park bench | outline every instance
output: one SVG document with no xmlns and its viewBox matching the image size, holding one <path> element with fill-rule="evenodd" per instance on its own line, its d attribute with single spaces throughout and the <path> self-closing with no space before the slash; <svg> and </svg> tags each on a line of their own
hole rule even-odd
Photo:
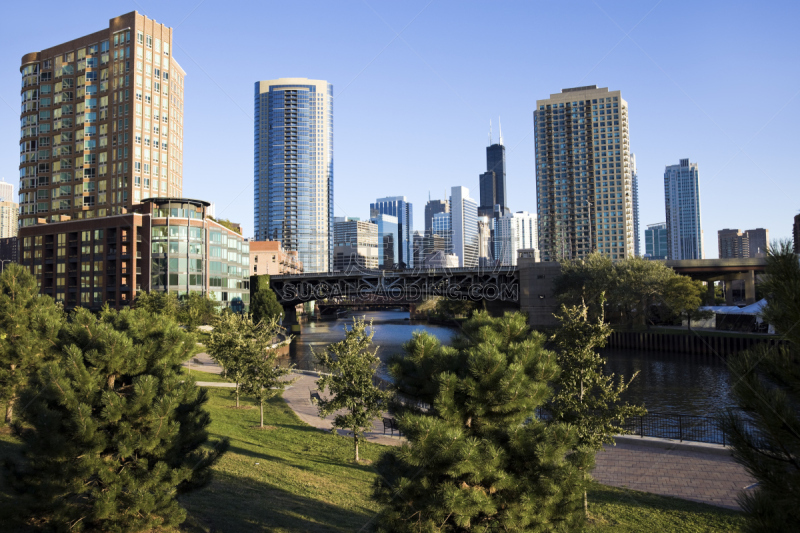
<svg viewBox="0 0 800 533">
<path fill-rule="evenodd" d="M 399 426 L 394 418 L 385 417 L 383 418 L 384 434 L 385 434 L 387 427 L 390 431 L 390 435 L 394 436 L 393 435 L 394 430 L 397 430 L 399 435 L 401 435 Z"/>
<path fill-rule="evenodd" d="M 320 396 L 318 391 L 310 391 L 310 402 L 314 405 L 316 405 L 322 400 Z"/>
</svg>

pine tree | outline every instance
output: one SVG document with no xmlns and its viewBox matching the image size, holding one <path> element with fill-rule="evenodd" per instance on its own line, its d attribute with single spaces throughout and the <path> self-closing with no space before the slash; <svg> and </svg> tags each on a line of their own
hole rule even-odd
<svg viewBox="0 0 800 533">
<path fill-rule="evenodd" d="M 766 274 L 761 278 L 760 285 L 768 303 L 762 314 L 764 320 L 773 325 L 785 343 L 779 346 L 760 345 L 730 358 L 729 367 L 733 380 L 733 394 L 741 411 L 730 409 L 720 417 L 721 426 L 733 450 L 733 458 L 745 467 L 758 483 L 754 489 L 739 494 L 739 502 L 748 519 L 745 532 L 797 531 L 800 518 L 800 256 L 793 254 L 791 243 L 785 241 L 774 245 L 768 249 Z"/>
<path fill-rule="evenodd" d="M 562 323 L 553 338 L 557 348 L 557 360 L 562 372 L 554 381 L 556 391 L 548 406 L 554 421 L 569 423 L 577 429 L 578 445 L 596 452 L 602 449 L 604 444 L 614 444 L 614 434 L 626 433 L 622 426 L 628 417 L 645 415 L 646 411 L 643 407 L 629 405 L 621 400 L 621 396 L 639 372 L 626 381 L 622 376 L 615 384 L 615 375 L 603 373 L 606 361 L 596 350 L 604 346 L 612 329 L 603 320 L 602 310 L 596 321 L 590 320 L 588 305 L 583 304 L 566 308 L 563 304 L 557 317 Z M 584 512 L 588 517 L 588 498 L 584 491 Z M 588 470 L 583 470 L 584 478 L 589 479 Z"/>
<path fill-rule="evenodd" d="M 577 429 L 565 423 L 545 423 L 534 415 L 552 393 L 547 383 L 559 376 L 554 354 L 544 349 L 544 335 L 530 331 L 523 313 L 507 314 L 502 318 L 491 318 L 484 312 L 477 312 L 464 324 L 463 333 L 454 340 L 452 349 L 442 347 L 428 335 L 418 334 L 405 347 L 407 362 L 394 358 L 390 369 L 399 395 L 432 399 L 428 411 L 408 409 L 398 421 L 409 442 L 399 449 L 387 452 L 377 467 L 381 475 L 376 482 L 375 497 L 386 505 L 378 523 L 381 531 L 415 532 L 430 531 L 537 531 L 576 530 L 584 521 L 579 502 L 585 485 L 581 473 L 592 465 L 592 454 L 577 448 Z M 427 379 L 438 387 L 435 393 L 422 384 Z"/>
<path fill-rule="evenodd" d="M 342 341 L 329 345 L 324 353 L 315 355 L 318 363 L 329 370 L 330 374 L 323 374 L 316 384 L 320 391 L 330 390 L 331 398 L 327 400 L 321 400 L 318 405 L 320 416 L 324 417 L 341 409 L 345 409 L 345 414 L 336 414 L 332 427 L 350 430 L 353 434 L 355 462 L 359 461 L 359 441 L 364 438 L 364 431 L 372 428 L 372 422 L 379 417 L 387 406 L 389 394 L 376 386 L 373 379 L 380 362 L 377 356 L 377 348 L 371 348 L 373 333 L 366 333 L 367 325 L 363 319 L 354 318 L 352 329 L 345 327 L 346 337 Z"/>
<path fill-rule="evenodd" d="M 202 486 L 209 480 L 210 468 L 228 446 L 226 440 L 217 444 L 214 452 L 205 447 L 210 416 L 203 408 L 208 396 L 180 371 L 181 365 L 195 350 L 193 338 L 170 320 L 141 310 L 111 311 L 106 307 L 98 317 L 83 309 L 76 310 L 57 338 L 60 359 L 44 364 L 22 397 L 28 406 L 15 429 L 23 441 L 25 462 L 13 469 L 12 481 L 23 494 L 19 504 L 39 523 L 60 530 L 138 531 L 181 524 L 186 514 L 176 500 L 176 494 Z"/>
<path fill-rule="evenodd" d="M 240 407 L 240 392 L 241 384 L 244 380 L 249 362 L 246 352 L 252 349 L 251 341 L 248 336 L 252 327 L 252 321 L 249 316 L 232 313 L 222 313 L 218 319 L 206 345 L 209 354 L 223 369 L 222 375 L 235 383 L 234 393 L 236 409 Z"/>
<path fill-rule="evenodd" d="M 269 320 L 273 318 L 280 319 L 284 313 L 283 308 L 278 301 L 276 295 L 269 285 L 269 275 L 261 275 L 257 276 L 251 276 L 251 292 L 250 311 L 255 322 L 259 322 L 263 320 Z"/>
<path fill-rule="evenodd" d="M 260 415 L 260 428 L 264 427 L 263 407 L 264 402 L 282 392 L 286 386 L 296 381 L 282 379 L 291 372 L 290 368 L 278 366 L 276 361 L 278 354 L 277 350 L 271 347 L 280 329 L 277 319 L 273 318 L 268 321 L 254 322 L 251 315 L 242 315 L 240 323 L 244 330 L 247 341 L 239 355 L 245 361 L 245 368 L 242 380 L 242 392 L 251 395 L 259 403 Z"/>
<path fill-rule="evenodd" d="M 53 356 L 55 346 L 54 342 L 64 320 L 63 310 L 48 296 L 39 296 L 39 288 L 35 279 L 25 267 L 12 263 L 5 266 L 0 277 L 0 345 L 0 401 L 6 404 L 5 423 L 13 422 L 14 407 L 19 392 L 39 366 Z"/>
</svg>

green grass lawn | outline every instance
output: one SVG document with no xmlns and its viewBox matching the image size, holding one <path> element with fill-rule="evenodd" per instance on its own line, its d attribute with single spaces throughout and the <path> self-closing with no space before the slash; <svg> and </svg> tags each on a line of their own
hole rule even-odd
<svg viewBox="0 0 800 533">
<path fill-rule="evenodd" d="M 183 373 L 194 377 L 195 381 L 204 382 L 228 382 L 229 380 L 223 377 L 219 374 L 204 372 L 196 370 L 190 369 L 184 367 L 182 370 Z"/>
<path fill-rule="evenodd" d="M 199 491 L 181 497 L 181 503 L 188 509 L 189 517 L 181 531 L 192 533 L 265 531 L 287 532 L 359 531 L 363 526 L 366 532 L 380 507 L 369 498 L 376 473 L 369 465 L 352 463 L 352 441 L 319 431 L 300 421 L 281 398 L 275 398 L 265 406 L 265 422 L 274 428 L 266 430 L 253 429 L 258 423 L 258 409 L 232 409 L 233 401 L 229 390 L 209 389 L 210 400 L 208 406 L 213 418 L 211 432 L 214 439 L 225 435 L 231 439 L 231 448 L 215 468 L 216 474 L 210 485 Z M 711 506 L 622 489 L 596 485 L 590 493 L 590 511 L 595 519 L 586 530 L 593 533 L 630 532 L 723 532 L 740 531 L 742 514 Z M 0 460 L 19 453 L 19 442 L 0 427 Z M 0 517 L 7 516 L 13 505 L 13 497 L 0 480 Z M 369 443 L 361 447 L 361 457 L 374 461 L 387 449 L 383 446 Z M 195 370 L 193 374 L 198 381 L 210 381 L 211 377 Z M 9 531 L 0 518 L 0 531 Z M 251 404 L 245 397 L 242 405 Z"/>
</svg>

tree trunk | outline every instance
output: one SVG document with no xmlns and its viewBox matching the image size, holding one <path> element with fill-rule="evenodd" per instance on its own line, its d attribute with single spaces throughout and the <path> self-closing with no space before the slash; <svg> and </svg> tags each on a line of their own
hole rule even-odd
<svg viewBox="0 0 800 533">
<path fill-rule="evenodd" d="M 263 401 L 264 400 L 260 401 L 260 427 L 262 428 L 264 427 L 263 420 Z"/>
<path fill-rule="evenodd" d="M 358 436 L 354 429 L 354 439 L 355 457 L 355 461 L 358 462 L 359 460 L 359 451 Z"/>
<path fill-rule="evenodd" d="M 16 399 L 16 395 L 8 400 L 8 402 L 6 406 L 5 421 L 6 424 L 11 424 L 13 420 L 13 404 Z"/>
<path fill-rule="evenodd" d="M 584 511 L 586 519 L 590 518 L 589 517 L 588 508 L 588 499 L 587 492 L 588 491 L 584 490 L 583 497 L 583 501 Z M 586 477 L 586 473 L 584 470 L 583 475 L 584 482 L 585 484 Z"/>
</svg>

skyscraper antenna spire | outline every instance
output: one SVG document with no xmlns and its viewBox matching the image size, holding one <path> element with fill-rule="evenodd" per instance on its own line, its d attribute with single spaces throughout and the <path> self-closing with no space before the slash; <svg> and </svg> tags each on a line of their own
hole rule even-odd
<svg viewBox="0 0 800 533">
<path fill-rule="evenodd" d="M 493 145 L 492 144 L 492 123 L 490 118 L 489 138 L 489 146 Z"/>
<path fill-rule="evenodd" d="M 498 118 L 499 132 L 499 144 L 502 145 L 503 145 L 502 129 L 501 127 L 500 118 Z"/>
</svg>

